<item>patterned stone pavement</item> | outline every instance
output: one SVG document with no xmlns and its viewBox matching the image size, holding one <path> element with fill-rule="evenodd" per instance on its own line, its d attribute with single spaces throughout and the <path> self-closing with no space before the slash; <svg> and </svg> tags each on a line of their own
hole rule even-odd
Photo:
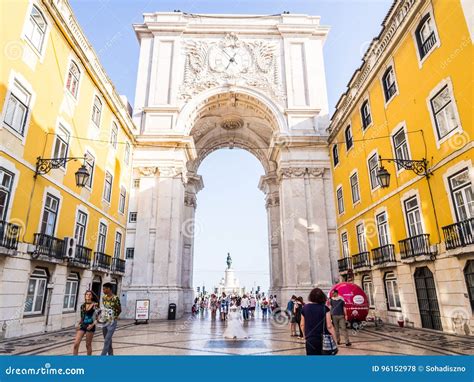
<svg viewBox="0 0 474 382">
<path fill-rule="evenodd" d="M 213 322 L 206 316 L 189 317 L 174 321 L 153 321 L 148 324 L 135 325 L 132 320 L 120 320 L 118 329 L 114 335 L 113 346 L 116 355 L 305 355 L 304 343 L 290 336 L 287 324 L 273 319 L 263 320 L 258 317 L 243 324 L 249 336 L 247 340 L 225 340 L 222 335 L 226 324 L 220 321 Z M 474 355 L 474 337 L 458 336 L 418 329 L 402 328 L 386 324 L 380 328 L 375 328 L 371 323 L 361 330 L 351 332 L 352 347 L 341 346 L 339 354 L 348 355 L 452 355 L 468 354 Z M 9 355 L 68 355 L 72 353 L 72 345 L 75 332 L 73 328 L 50 333 L 0 341 L 0 354 Z M 93 343 L 93 354 L 100 354 L 103 342 L 101 332 L 97 330 Z M 85 354 L 85 339 L 81 345 L 80 354 Z"/>
</svg>

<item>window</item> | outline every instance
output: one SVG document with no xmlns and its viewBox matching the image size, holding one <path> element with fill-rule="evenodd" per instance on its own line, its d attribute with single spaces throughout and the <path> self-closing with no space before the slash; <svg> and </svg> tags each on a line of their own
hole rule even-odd
<svg viewBox="0 0 474 382">
<path fill-rule="evenodd" d="M 41 53 L 45 37 L 47 24 L 45 19 L 43 15 L 36 6 L 33 6 L 26 28 L 25 36 L 28 40 L 39 53 Z"/>
<path fill-rule="evenodd" d="M 0 220 L 6 220 L 12 189 L 14 176 L 12 173 L 1 167 L 0 168 Z"/>
<path fill-rule="evenodd" d="M 66 282 L 64 299 L 63 304 L 63 310 L 74 311 L 76 307 L 77 296 L 79 287 L 79 277 L 77 273 L 70 273 L 67 278 Z"/>
<path fill-rule="evenodd" d="M 375 306 L 374 293 L 374 289 L 372 280 L 370 276 L 369 275 L 365 275 L 362 279 L 362 285 L 363 289 L 367 296 L 370 308 L 374 308 Z"/>
<path fill-rule="evenodd" d="M 404 205 L 407 224 L 408 232 L 409 236 L 411 237 L 419 235 L 423 233 L 423 229 L 422 227 L 420 210 L 416 196 L 414 196 L 404 201 Z"/>
<path fill-rule="evenodd" d="M 344 208 L 343 193 L 342 187 L 339 187 L 336 192 L 337 196 L 337 199 L 338 213 L 341 214 L 344 212 Z"/>
<path fill-rule="evenodd" d="M 111 196 L 113 179 L 112 175 L 107 171 L 106 170 L 105 177 L 104 188 L 103 199 L 108 202 L 110 203 L 111 199 Z"/>
<path fill-rule="evenodd" d="M 130 212 L 129 215 L 129 222 L 132 223 L 136 223 L 137 219 L 137 212 Z"/>
<path fill-rule="evenodd" d="M 347 232 L 345 232 L 341 234 L 342 250 L 343 257 L 346 258 L 350 256 L 349 253 L 348 237 Z"/>
<path fill-rule="evenodd" d="M 397 280 L 393 272 L 389 272 L 385 274 L 384 279 L 388 309 L 391 310 L 401 310 L 401 305 L 399 296 L 398 285 Z"/>
<path fill-rule="evenodd" d="M 357 172 L 350 176 L 350 180 L 352 197 L 352 202 L 355 203 L 359 201 L 360 201 L 360 196 L 358 180 L 358 176 Z"/>
<path fill-rule="evenodd" d="M 134 248 L 127 248 L 126 251 L 126 259 L 133 259 L 134 257 Z"/>
<path fill-rule="evenodd" d="M 410 158 L 406 136 L 404 129 L 405 128 L 402 128 L 396 132 L 393 136 L 392 138 L 395 152 L 395 158 L 398 159 L 405 160 L 409 160 Z M 397 164 L 397 169 L 400 170 L 404 167 L 399 164 Z"/>
<path fill-rule="evenodd" d="M 350 125 L 346 128 L 345 132 L 346 148 L 347 152 L 348 151 L 353 147 L 353 139 Z"/>
<path fill-rule="evenodd" d="M 446 85 L 430 100 L 432 111 L 434 117 L 435 125 L 437 131 L 438 139 L 441 139 L 445 137 L 452 131 L 456 129 L 458 125 L 456 114 L 453 101 L 449 92 L 448 85 Z"/>
<path fill-rule="evenodd" d="M 36 268 L 29 278 L 28 282 L 28 286 L 26 299 L 25 304 L 24 311 L 26 315 L 31 314 L 42 314 L 46 295 L 46 290 L 48 279 L 48 275 L 45 270 L 40 268 Z"/>
<path fill-rule="evenodd" d="M 99 225 L 99 232 L 97 246 L 97 252 L 104 253 L 105 253 L 106 244 L 107 230 L 107 225 L 101 222 Z"/>
<path fill-rule="evenodd" d="M 140 186 L 140 179 L 138 178 L 134 179 L 133 180 L 133 187 L 135 188 L 139 188 Z"/>
<path fill-rule="evenodd" d="M 87 214 L 81 211 L 78 211 L 77 213 L 75 231 L 75 235 L 76 241 L 78 245 L 83 246 L 85 241 L 86 230 L 87 220 Z"/>
<path fill-rule="evenodd" d="M 449 185 L 455 211 L 457 221 L 460 222 L 474 217 L 474 194 L 469 175 L 469 170 L 466 168 L 455 174 L 449 177 Z"/>
<path fill-rule="evenodd" d="M 395 81 L 395 77 L 394 72 L 392 67 L 390 66 L 385 72 L 382 78 L 383 88 L 384 89 L 385 101 L 387 102 L 393 97 L 397 90 Z"/>
<path fill-rule="evenodd" d="M 114 257 L 116 258 L 120 258 L 121 253 L 122 235 L 120 232 L 116 232 L 115 238 L 114 249 Z"/>
<path fill-rule="evenodd" d="M 110 142 L 111 146 L 115 149 L 117 148 L 118 132 L 118 127 L 116 123 L 114 121 L 112 124 L 110 139 Z"/>
<path fill-rule="evenodd" d="M 416 40 L 418 47 L 419 54 L 420 60 L 433 48 L 437 41 L 434 28 L 433 22 L 429 13 L 422 18 L 415 32 Z"/>
<path fill-rule="evenodd" d="M 123 214 L 125 210 L 126 198 L 126 191 L 124 187 L 121 187 L 119 199 L 119 206 L 118 208 L 119 212 Z"/>
<path fill-rule="evenodd" d="M 131 149 L 130 145 L 127 141 L 125 145 L 124 160 L 125 164 L 127 164 L 128 165 L 130 161 L 130 157 Z"/>
<path fill-rule="evenodd" d="M 361 107 L 361 111 L 362 123 L 363 129 L 366 129 L 371 123 L 372 122 L 370 110 L 370 106 L 368 100 L 364 101 Z"/>
<path fill-rule="evenodd" d="M 333 155 L 333 160 L 334 166 L 337 166 L 339 162 L 338 152 L 338 148 L 337 145 L 334 145 L 332 149 Z"/>
<path fill-rule="evenodd" d="M 86 183 L 86 187 L 90 189 L 92 188 L 95 163 L 95 158 L 90 152 L 86 152 L 85 166 L 87 170 L 90 175 Z"/>
<path fill-rule="evenodd" d="M 102 107 L 102 103 L 98 97 L 99 96 L 95 96 L 93 105 L 92 116 L 92 120 L 94 124 L 98 127 L 99 127 L 100 123 Z"/>
<path fill-rule="evenodd" d="M 59 207 L 59 199 L 55 197 L 48 193 L 46 197 L 41 224 L 41 233 L 51 236 L 54 236 L 55 229 Z"/>
<path fill-rule="evenodd" d="M 70 135 L 68 130 L 66 130 L 60 123 L 56 137 L 53 155 L 54 158 L 66 158 L 68 154 L 69 143 Z M 62 168 L 65 168 L 66 162 L 64 161 L 61 165 Z"/>
<path fill-rule="evenodd" d="M 367 247 L 366 240 L 365 229 L 363 223 L 361 223 L 356 226 L 356 232 L 357 236 L 358 246 L 359 253 L 366 252 L 367 252 Z"/>
<path fill-rule="evenodd" d="M 471 308 L 474 312 L 474 260 L 468 260 L 464 269 L 464 274 L 466 282 L 469 297 L 470 301 Z"/>
<path fill-rule="evenodd" d="M 77 98 L 78 88 L 80 76 L 80 72 L 78 67 L 76 63 L 73 61 L 71 61 L 66 82 L 66 88 L 74 98 Z"/>
<path fill-rule="evenodd" d="M 377 154 L 373 154 L 368 160 L 368 165 L 370 181 L 372 190 L 378 187 L 379 186 L 379 182 L 377 176 L 378 169 L 378 165 Z"/>
<path fill-rule="evenodd" d="M 7 102 L 6 110 L 4 118 L 4 123 L 16 132 L 23 136 L 27 119 L 28 113 L 29 104 L 31 96 L 17 81 L 15 81 Z"/>
<path fill-rule="evenodd" d="M 389 244 L 390 240 L 389 237 L 389 233 L 387 216 L 386 212 L 382 212 L 376 216 L 377 229 L 378 233 L 379 244 L 381 247 Z"/>
</svg>

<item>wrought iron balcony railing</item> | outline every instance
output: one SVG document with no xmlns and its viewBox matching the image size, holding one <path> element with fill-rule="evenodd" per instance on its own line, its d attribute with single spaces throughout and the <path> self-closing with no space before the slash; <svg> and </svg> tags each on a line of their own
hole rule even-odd
<svg viewBox="0 0 474 382">
<path fill-rule="evenodd" d="M 104 253 L 100 252 L 95 252 L 94 255 L 93 268 L 98 269 L 105 269 L 109 270 L 110 269 L 112 257 Z"/>
<path fill-rule="evenodd" d="M 388 244 L 386 245 L 372 249 L 372 255 L 373 265 L 383 265 L 389 263 L 396 262 L 395 253 L 393 244 Z"/>
<path fill-rule="evenodd" d="M 358 269 L 371 266 L 369 252 L 365 251 L 367 252 L 362 252 L 353 256 L 352 257 L 352 261 L 353 267 L 354 269 Z"/>
<path fill-rule="evenodd" d="M 20 226 L 4 221 L 0 220 L 0 246 L 5 248 L 10 249 L 16 250 L 18 248 L 18 244 L 21 227 Z"/>
<path fill-rule="evenodd" d="M 338 260 L 338 266 L 339 272 L 342 272 L 352 269 L 352 262 L 350 257 L 345 257 L 343 258 Z"/>
<path fill-rule="evenodd" d="M 430 246 L 429 234 L 421 234 L 419 235 L 413 236 L 400 241 L 399 242 L 400 250 L 400 254 L 402 259 L 413 258 L 419 256 L 432 255 L 431 251 Z"/>
<path fill-rule="evenodd" d="M 76 245 L 76 249 L 75 252 L 74 257 L 70 258 L 69 261 L 87 266 L 89 266 L 91 262 L 92 254 L 92 249 L 85 247 L 81 245 Z"/>
<path fill-rule="evenodd" d="M 119 259 L 121 258 L 114 258 L 116 257 L 112 258 L 112 264 L 111 269 L 112 273 L 125 273 L 125 260 Z"/>
<path fill-rule="evenodd" d="M 60 260 L 64 259 L 64 240 L 48 235 L 41 233 L 34 233 L 34 245 L 37 246 L 33 256 L 39 256 L 41 255 Z"/>
<path fill-rule="evenodd" d="M 446 248 L 448 250 L 466 246 L 474 244 L 474 217 L 466 220 L 443 227 L 442 227 L 445 240 Z"/>
<path fill-rule="evenodd" d="M 422 58 L 427 54 L 436 43 L 436 37 L 434 32 L 432 32 L 428 38 L 424 41 L 421 47 Z"/>
</svg>

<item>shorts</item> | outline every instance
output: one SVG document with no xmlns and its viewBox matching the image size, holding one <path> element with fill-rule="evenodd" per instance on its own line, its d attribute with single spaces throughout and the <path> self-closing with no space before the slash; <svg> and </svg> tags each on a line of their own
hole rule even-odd
<svg viewBox="0 0 474 382">
<path fill-rule="evenodd" d="M 81 324 L 79 330 L 82 331 L 86 332 L 87 334 L 87 332 L 94 333 L 96 329 L 96 328 L 95 324 L 92 328 L 93 329 L 87 329 L 87 327 L 91 324 Z"/>
</svg>

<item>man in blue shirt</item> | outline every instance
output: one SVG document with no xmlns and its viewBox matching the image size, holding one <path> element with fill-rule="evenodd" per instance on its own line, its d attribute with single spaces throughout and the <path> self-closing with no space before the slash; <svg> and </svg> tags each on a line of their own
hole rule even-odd
<svg viewBox="0 0 474 382">
<path fill-rule="evenodd" d="M 290 334 L 292 337 L 296 337 L 296 322 L 294 312 L 294 307 L 295 301 L 297 297 L 294 294 L 289 301 L 288 301 L 286 310 L 289 318 L 290 318 Z"/>
<path fill-rule="evenodd" d="M 337 343 L 340 344 L 340 331 L 343 331 L 346 346 L 351 346 L 351 344 L 346 324 L 347 316 L 347 312 L 344 299 L 340 296 L 337 290 L 334 290 L 331 297 L 330 302 L 332 321 L 335 328 L 336 335 L 337 339 Z"/>
</svg>

